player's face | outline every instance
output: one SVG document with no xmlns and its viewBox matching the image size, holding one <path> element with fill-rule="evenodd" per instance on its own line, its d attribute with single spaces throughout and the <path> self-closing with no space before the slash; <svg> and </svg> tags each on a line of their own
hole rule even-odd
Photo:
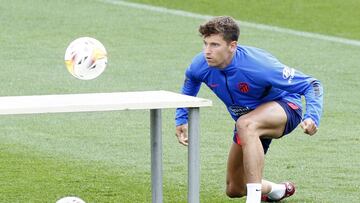
<svg viewBox="0 0 360 203">
<path fill-rule="evenodd" d="M 224 40 L 222 35 L 218 34 L 214 34 L 207 37 L 204 37 L 203 42 L 204 40 L 204 46 L 203 50 L 205 57 L 206 60 L 209 66 L 217 67 L 220 68 L 224 68 L 231 63 L 232 58 L 235 51 L 237 42 L 235 41 L 228 43 Z"/>
</svg>

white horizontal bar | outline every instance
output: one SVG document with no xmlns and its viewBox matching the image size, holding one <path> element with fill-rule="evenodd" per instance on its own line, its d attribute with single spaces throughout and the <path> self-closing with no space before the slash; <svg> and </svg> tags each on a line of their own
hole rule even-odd
<svg viewBox="0 0 360 203">
<path fill-rule="evenodd" d="M 142 109 L 159 109 L 185 107 L 200 107 L 211 106 L 212 102 L 209 100 L 161 90 L 162 91 L 150 91 L 128 92 L 101 93 L 79 94 L 49 95 L 17 96 L 10 96 L 0 97 L 0 115 L 11 114 L 21 114 L 44 113 L 69 112 L 103 111 Z"/>
</svg>

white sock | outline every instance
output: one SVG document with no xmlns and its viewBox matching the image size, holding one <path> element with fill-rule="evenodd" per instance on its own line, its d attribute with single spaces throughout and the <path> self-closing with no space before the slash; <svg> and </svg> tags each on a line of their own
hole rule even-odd
<svg viewBox="0 0 360 203">
<path fill-rule="evenodd" d="M 268 193 L 268 197 L 272 200 L 278 200 L 282 198 L 285 194 L 285 192 L 286 188 L 284 184 L 279 184 L 271 183 L 272 188 L 270 193 Z"/>
<path fill-rule="evenodd" d="M 260 183 L 250 183 L 246 184 L 247 188 L 247 192 L 246 203 L 260 203 L 261 199 L 261 190 L 262 184 Z"/>
</svg>

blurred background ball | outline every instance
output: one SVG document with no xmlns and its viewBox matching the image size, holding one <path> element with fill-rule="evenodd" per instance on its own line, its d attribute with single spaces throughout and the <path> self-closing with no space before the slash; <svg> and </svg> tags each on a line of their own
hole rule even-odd
<svg viewBox="0 0 360 203">
<path fill-rule="evenodd" d="M 58 203 L 84 203 L 86 202 L 81 199 L 77 197 L 64 197 L 55 202 Z"/>
<path fill-rule="evenodd" d="M 93 38 L 89 37 L 82 37 L 76 39 L 70 43 L 66 50 L 65 55 L 65 64 L 69 72 L 75 77 L 82 80 L 90 80 L 95 78 L 102 74 L 106 68 L 107 64 L 107 52 L 105 48 L 101 42 Z"/>
</svg>

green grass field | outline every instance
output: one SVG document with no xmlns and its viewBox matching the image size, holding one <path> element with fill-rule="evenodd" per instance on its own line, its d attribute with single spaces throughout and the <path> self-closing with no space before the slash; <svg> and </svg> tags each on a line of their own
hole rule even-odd
<svg viewBox="0 0 360 203">
<path fill-rule="evenodd" d="M 230 15 L 244 21 L 254 22 L 305 31 L 326 34 L 360 40 L 360 21 L 355 19 L 360 19 L 360 1 L 354 0 L 328 0 L 324 1 L 320 0 L 271 0 L 267 1 L 229 0 L 218 1 L 206 0 L 199 0 L 195 1 L 191 0 L 174 1 L 166 0 L 127 0 L 133 2 L 137 2 L 183 10 L 210 15 Z"/>
<path fill-rule="evenodd" d="M 205 20 L 119 5 L 105 0 L 48 1 L 42 0 L 25 1 L 17 0 L 0 0 L 0 59 L 1 63 L 0 86 L 0 96 L 106 92 L 124 91 L 165 90 L 178 92 L 181 86 L 184 71 L 194 55 L 201 51 L 202 43 L 197 33 L 197 26 Z M 122 111 L 120 112 L 72 113 L 30 115 L 0 116 L 0 202 L 39 203 L 51 203 L 63 196 L 73 195 L 80 196 L 89 203 L 118 203 L 151 202 L 150 174 L 149 111 Z M 318 135 L 310 137 L 298 130 L 283 139 L 274 141 L 266 158 L 265 176 L 273 181 L 293 180 L 298 188 L 295 196 L 284 202 L 303 203 L 359 202 L 360 180 L 360 153 L 358 133 L 360 129 L 356 122 L 360 119 L 358 67 L 360 63 L 360 46 L 343 44 L 244 26 L 240 43 L 267 49 L 286 64 L 318 78 L 323 82 L 325 93 L 325 110 Z M 201 109 L 201 203 L 246 202 L 242 199 L 228 199 L 225 194 L 225 174 L 227 154 L 232 141 L 233 122 L 222 103 L 207 89 L 203 88 L 198 96 L 213 100 L 213 107 Z M 163 110 L 163 140 L 164 202 L 187 202 L 187 149 L 179 144 L 174 135 L 174 110 Z M 97 79 L 90 81 L 80 81 L 71 76 L 64 67 L 63 56 L 68 43 L 79 36 L 92 36 L 103 42 L 109 53 L 108 69 Z M 327 27 L 305 28 L 292 20 L 274 25 L 290 28 L 358 39 L 359 27 L 351 26 L 358 24 L 357 17 L 349 16 L 350 11 L 342 14 L 343 27 L 339 24 L 342 34 Z M 190 6 L 173 7 L 210 15 L 217 15 L 215 7 L 208 11 L 202 5 L 208 1 L 197 1 Z M 318 16 L 305 11 L 299 10 L 298 15 L 311 19 L 326 18 L 333 16 L 332 10 L 322 9 Z M 258 14 L 251 16 L 249 11 L 248 16 L 235 16 L 239 20 L 268 23 L 254 19 L 269 16 Z M 310 2 L 296 1 L 300 8 L 307 8 Z M 168 6 L 168 1 L 146 2 Z M 326 1 L 329 6 L 338 7 L 337 1 Z M 274 14 L 273 19 L 280 18 Z"/>
</svg>

